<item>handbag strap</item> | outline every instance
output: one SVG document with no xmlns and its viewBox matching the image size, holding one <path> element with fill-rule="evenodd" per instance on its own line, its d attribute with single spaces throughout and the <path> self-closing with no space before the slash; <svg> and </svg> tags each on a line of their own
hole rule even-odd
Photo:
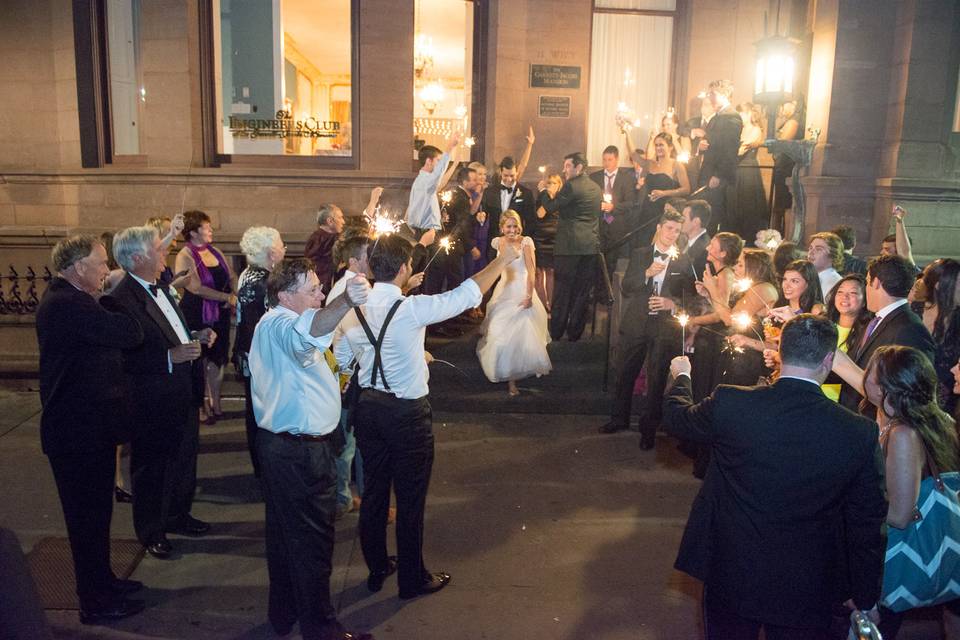
<svg viewBox="0 0 960 640">
<path fill-rule="evenodd" d="M 926 460 L 926 464 L 931 476 L 933 479 L 935 488 L 942 493 L 945 493 L 945 486 L 940 476 L 938 468 L 933 458 L 925 441 L 921 438 Z"/>
</svg>

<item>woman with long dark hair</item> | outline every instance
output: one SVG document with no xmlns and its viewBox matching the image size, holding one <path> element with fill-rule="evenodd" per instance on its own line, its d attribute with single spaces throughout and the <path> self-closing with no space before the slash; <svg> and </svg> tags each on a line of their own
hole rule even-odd
<svg viewBox="0 0 960 640">
<path fill-rule="evenodd" d="M 780 288 L 781 294 L 775 309 L 770 313 L 784 322 L 792 317 L 801 313 L 812 313 L 816 315 L 822 314 L 824 310 L 822 294 L 818 274 L 813 264 L 806 260 L 796 260 L 786 266 L 782 276 Z"/>
<path fill-rule="evenodd" d="M 865 278 L 858 274 L 848 274 L 841 279 L 827 295 L 825 304 L 827 317 L 838 327 L 838 349 L 846 353 L 854 345 L 858 346 L 873 315 L 866 307 L 866 287 Z M 822 386 L 825 395 L 836 402 L 839 398 L 842 382 L 836 374 L 831 374 Z"/>
<path fill-rule="evenodd" d="M 942 408 L 951 414 L 956 410 L 958 396 L 953 390 L 953 377 L 949 370 L 960 356 L 960 284 L 960 261 L 946 258 L 931 262 L 923 271 L 919 287 L 922 300 L 916 303 L 914 308 L 933 337 L 937 348 L 934 364 L 939 383 L 939 400 Z"/>
<path fill-rule="evenodd" d="M 654 220 L 659 220 L 663 214 L 664 206 L 670 198 L 686 195 L 690 193 L 690 184 L 686 171 L 685 165 L 676 160 L 675 156 L 672 135 L 665 133 L 660 133 L 654 137 L 652 142 L 655 150 L 654 156 L 647 159 L 644 183 L 648 193 L 641 205 L 641 221 Z"/>
<path fill-rule="evenodd" d="M 869 402 L 878 408 L 877 416 L 880 429 L 880 444 L 884 453 L 887 496 L 889 502 L 887 525 L 903 530 L 915 521 L 922 480 L 934 474 L 928 463 L 928 456 L 940 474 L 960 470 L 960 445 L 954 420 L 937 403 L 937 377 L 927 357 L 916 349 L 900 346 L 883 346 L 875 352 L 863 373 L 864 403 Z M 895 638 L 902 621 L 902 614 L 880 607 L 880 631 L 887 640 Z M 960 612 L 960 601 L 954 600 L 944 607 L 945 622 L 955 630 Z M 947 638 L 957 637 L 948 631 Z"/>
</svg>

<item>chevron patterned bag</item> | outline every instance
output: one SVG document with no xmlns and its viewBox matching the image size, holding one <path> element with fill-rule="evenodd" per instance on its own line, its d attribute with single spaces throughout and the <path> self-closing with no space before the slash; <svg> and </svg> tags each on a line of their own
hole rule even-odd
<svg viewBox="0 0 960 640">
<path fill-rule="evenodd" d="M 914 521 L 903 529 L 889 528 L 884 568 L 881 604 L 896 612 L 940 604 L 960 597 L 960 476 L 958 472 L 939 474 L 930 454 L 926 450 L 927 464 L 932 474 L 922 480 L 914 513 Z"/>
</svg>

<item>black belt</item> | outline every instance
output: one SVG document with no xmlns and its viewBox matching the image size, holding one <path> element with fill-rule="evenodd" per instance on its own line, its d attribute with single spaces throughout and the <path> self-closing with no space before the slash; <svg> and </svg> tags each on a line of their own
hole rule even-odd
<svg viewBox="0 0 960 640">
<path fill-rule="evenodd" d="M 288 432 L 268 432 L 285 439 L 303 442 L 322 442 L 330 440 L 333 436 L 336 431 L 323 435 L 301 434 L 295 434 Z"/>
</svg>

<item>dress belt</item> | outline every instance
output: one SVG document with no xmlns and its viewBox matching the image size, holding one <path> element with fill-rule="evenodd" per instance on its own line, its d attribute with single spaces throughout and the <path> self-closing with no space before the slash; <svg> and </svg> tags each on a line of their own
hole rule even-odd
<svg viewBox="0 0 960 640">
<path fill-rule="evenodd" d="M 303 442 L 323 442 L 331 439 L 335 432 L 335 431 L 324 435 L 302 434 L 295 434 L 288 432 L 273 433 L 285 439 Z"/>
</svg>

